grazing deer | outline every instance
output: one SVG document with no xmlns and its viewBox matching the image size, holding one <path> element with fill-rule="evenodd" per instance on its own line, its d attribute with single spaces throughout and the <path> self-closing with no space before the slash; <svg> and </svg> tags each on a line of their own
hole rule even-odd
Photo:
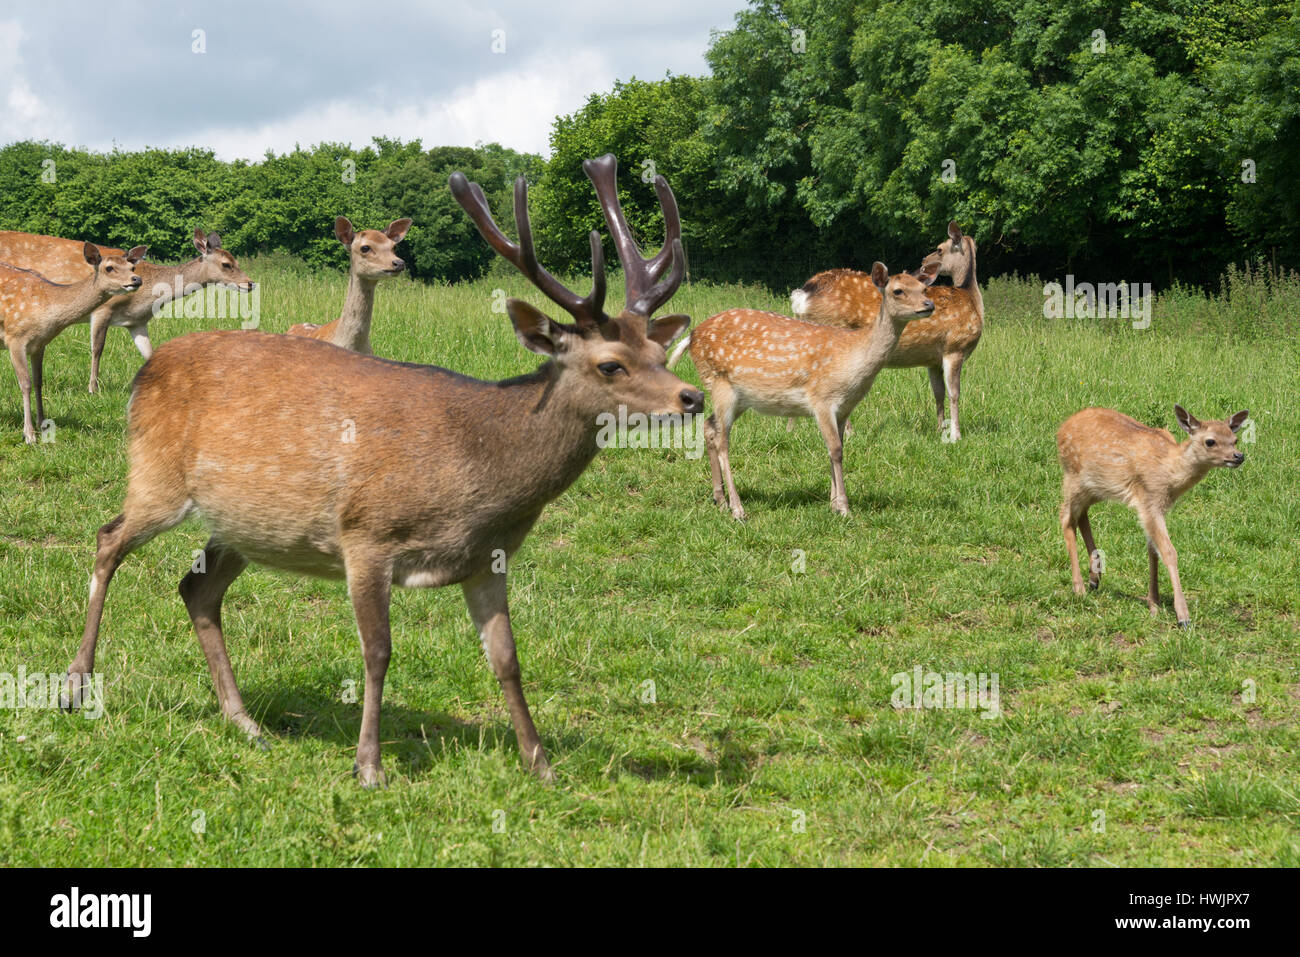
<svg viewBox="0 0 1300 957">
<path fill-rule="evenodd" d="M 373 353 L 369 337 L 373 309 L 374 291 L 378 281 L 402 274 L 406 263 L 394 254 L 394 247 L 404 238 L 412 223 L 410 218 L 395 220 L 384 231 L 370 230 L 355 232 L 349 220 L 341 216 L 335 222 L 335 235 L 349 251 L 350 261 L 349 282 L 342 313 L 338 319 L 324 324 L 300 323 L 289 328 L 288 334 L 316 338 L 349 350 L 369 355 Z"/>
<path fill-rule="evenodd" d="M 958 413 L 961 368 L 974 351 L 983 331 L 984 307 L 976 275 L 976 243 L 972 237 L 963 235 L 956 222 L 949 223 L 948 238 L 924 259 L 923 265 L 937 263 L 940 275 L 951 276 L 953 287 L 935 286 L 930 293 L 936 309 L 929 318 L 908 324 L 886 366 L 893 368 L 924 366 L 928 372 L 941 436 L 953 442 L 961 438 Z M 871 325 L 879 310 L 879 294 L 869 275 L 851 269 L 836 269 L 818 273 L 790 296 L 795 316 L 814 322 L 854 327 Z M 944 409 L 945 390 L 951 409 L 950 430 L 946 428 Z"/>
<path fill-rule="evenodd" d="M 851 412 L 866 395 L 909 322 L 931 315 L 935 307 L 926 292 L 937 276 L 937 264 L 928 260 L 917 277 L 904 273 L 890 277 L 884 264 L 875 262 L 870 279 L 881 292 L 877 321 L 864 328 L 824 326 L 771 313 L 744 309 L 729 310 L 707 319 L 673 352 L 670 369 L 687 347 L 713 400 L 714 409 L 704 431 L 709 452 L 715 502 L 739 520 L 745 517 L 729 464 L 729 435 L 736 418 L 750 407 L 762 414 L 814 418 L 822 433 L 832 462 L 831 505 L 836 512 L 847 515 L 849 510 L 842 468 L 843 429 Z"/>
<path fill-rule="evenodd" d="M 96 309 L 90 317 L 92 354 L 89 393 L 98 392 L 98 371 L 109 327 L 124 327 L 129 331 L 141 356 L 147 360 L 153 352 L 147 326 L 159 307 L 174 300 L 179 287 L 182 296 L 203 287 L 214 285 L 239 291 L 251 291 L 253 283 L 230 253 L 222 248 L 219 234 L 196 229 L 192 240 L 199 256 L 183 264 L 165 265 L 141 261 L 134 270 L 143 282 L 137 293 L 113 297 Z M 55 237 L 15 232 L 0 232 L 0 260 L 36 272 L 57 283 L 75 283 L 93 274 L 83 255 L 84 243 Z M 101 256 L 125 256 L 121 250 L 98 247 Z"/>
<path fill-rule="evenodd" d="M 43 393 L 43 361 L 45 348 L 61 331 L 78 322 L 86 320 L 90 313 L 111 297 L 139 290 L 142 280 L 133 270 L 145 254 L 147 247 L 137 246 L 122 256 L 102 256 L 98 247 L 88 242 L 83 247 L 84 260 L 93 268 L 90 276 L 72 284 L 58 284 L 33 271 L 0 263 L 0 345 L 7 347 L 23 396 L 24 438 L 27 443 L 35 443 L 37 439 L 32 413 L 32 393 L 35 393 L 36 422 L 44 422 Z"/>
<path fill-rule="evenodd" d="M 662 176 L 655 180 L 668 234 L 663 251 L 643 260 L 618 205 L 613 155 L 583 164 L 601 200 L 626 273 L 628 304 L 617 317 L 604 313 L 605 277 L 599 234 L 591 233 L 593 286 L 580 298 L 537 264 L 522 176 L 515 183 L 514 212 L 520 240 L 512 243 L 496 226 L 481 189 L 458 172 L 450 178 L 451 191 L 489 244 L 575 320 L 572 326 L 557 322 L 521 299 L 508 299 L 506 308 L 521 345 L 548 358 L 535 372 L 498 382 L 480 381 L 437 367 L 390 361 L 335 348 L 313 339 L 236 330 L 192 333 L 163 344 L 136 377 L 129 413 L 129 481 L 122 513 L 100 529 L 84 636 L 65 685 L 65 703 L 77 705 L 92 665 L 108 584 L 125 555 L 196 512 L 211 526 L 204 574 L 187 573 L 179 587 L 209 665 L 224 714 L 251 736 L 261 735 L 236 686 L 221 627 L 222 596 L 249 562 L 346 581 L 361 636 L 366 686 L 355 768 L 363 785 L 382 784 L 379 729 L 382 690 L 390 655 L 389 605 L 392 586 L 435 587 L 459 583 L 489 661 L 502 687 L 524 761 L 540 778 L 553 775 L 524 698 L 510 621 L 503 561 L 518 549 L 544 508 L 581 475 L 598 451 L 599 416 L 623 406 L 648 414 L 696 413 L 703 409 L 703 394 L 666 371 L 665 346 L 690 324 L 687 316 L 650 317 L 675 293 L 686 269 L 675 199 Z M 253 396 L 231 383 L 252 384 Z"/>
<path fill-rule="evenodd" d="M 1245 454 L 1237 450 L 1237 433 L 1249 417 L 1249 411 L 1239 411 L 1225 421 L 1200 422 L 1177 404 L 1174 415 L 1189 438 L 1180 444 L 1166 429 L 1152 428 L 1114 410 L 1088 407 L 1066 420 L 1057 432 L 1058 453 L 1063 470 L 1063 499 L 1060 520 L 1071 566 L 1074 593 L 1085 594 L 1077 550 L 1075 528 L 1081 532 L 1090 557 L 1089 588 L 1098 588 L 1102 567 L 1088 519 L 1088 509 L 1098 501 L 1121 501 L 1137 512 L 1146 536 L 1149 562 L 1148 604 L 1153 616 L 1160 611 L 1157 557 L 1164 562 L 1171 581 L 1178 624 L 1186 627 L 1190 619 L 1178 572 L 1176 552 L 1167 532 L 1165 517 L 1179 497 L 1196 485 L 1214 467 L 1236 468 L 1244 462 Z"/>
</svg>

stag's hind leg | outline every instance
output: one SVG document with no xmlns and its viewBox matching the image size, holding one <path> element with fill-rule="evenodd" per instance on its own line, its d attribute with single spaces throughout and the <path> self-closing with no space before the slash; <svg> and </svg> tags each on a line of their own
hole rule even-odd
<svg viewBox="0 0 1300 957">
<path fill-rule="evenodd" d="M 221 607 L 226 591 L 247 566 L 245 558 L 213 538 L 205 545 L 200 561 L 181 580 L 178 590 L 185 604 L 209 667 L 224 716 L 264 747 L 260 727 L 247 713 L 236 683 L 226 647 L 222 625 Z"/>
<path fill-rule="evenodd" d="M 1078 525 L 1079 531 L 1082 535 L 1089 558 L 1089 565 L 1090 569 L 1088 585 L 1090 590 L 1096 590 L 1099 586 L 1103 563 L 1102 556 L 1096 547 L 1091 528 L 1088 513 L 1088 508 L 1084 507 L 1078 515 Z"/>
<path fill-rule="evenodd" d="M 1076 527 L 1078 523 L 1078 516 L 1088 507 L 1079 501 L 1075 490 L 1068 479 L 1064 484 L 1063 494 L 1064 500 L 1060 509 L 1060 523 L 1071 567 L 1072 586 L 1075 593 L 1081 595 L 1086 593 L 1079 562 L 1076 538 Z"/>
<path fill-rule="evenodd" d="M 743 520 L 745 513 L 737 492 L 729 460 L 729 435 L 736 418 L 740 413 L 734 392 L 729 384 L 722 380 L 716 380 L 711 387 L 714 409 L 705 426 L 706 439 L 709 449 L 714 488 L 714 501 L 721 507 L 729 507 L 734 519 Z M 727 506 L 723 501 L 723 489 L 725 483 Z"/>
</svg>

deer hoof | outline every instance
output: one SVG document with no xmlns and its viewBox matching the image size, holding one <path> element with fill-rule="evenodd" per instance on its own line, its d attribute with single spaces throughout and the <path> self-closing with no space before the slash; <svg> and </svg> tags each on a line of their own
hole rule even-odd
<svg viewBox="0 0 1300 957">
<path fill-rule="evenodd" d="M 260 750 L 264 752 L 270 751 L 270 744 L 260 735 L 256 735 L 251 738 L 252 743 Z"/>
<path fill-rule="evenodd" d="M 1096 591 L 1099 587 L 1099 580 L 1090 579 L 1087 586 L 1087 590 L 1092 591 Z"/>
<path fill-rule="evenodd" d="M 746 517 L 743 507 L 738 506 L 730 510 L 733 518 L 738 521 L 744 521 Z"/>
<path fill-rule="evenodd" d="M 1088 589 L 1082 582 L 1072 584 L 1072 589 L 1075 594 L 1081 596 L 1086 594 Z"/>
<path fill-rule="evenodd" d="M 353 773 L 361 787 L 368 789 L 383 789 L 387 787 L 387 776 L 381 767 L 371 766 L 362 767 L 354 762 Z"/>
<path fill-rule="evenodd" d="M 80 708 L 88 689 L 85 675 L 69 672 L 65 674 L 64 686 L 60 693 L 59 704 L 62 711 L 72 712 Z"/>
<path fill-rule="evenodd" d="M 1181 619 L 1177 621 L 1178 628 L 1184 629 L 1189 628 L 1191 624 L 1190 619 Z"/>
</svg>

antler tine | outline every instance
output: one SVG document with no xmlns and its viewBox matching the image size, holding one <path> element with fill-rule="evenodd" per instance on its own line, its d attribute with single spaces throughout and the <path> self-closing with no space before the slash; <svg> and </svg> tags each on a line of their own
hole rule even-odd
<svg viewBox="0 0 1300 957">
<path fill-rule="evenodd" d="M 593 284 L 591 294 L 581 298 L 558 281 L 537 262 L 527 207 L 527 185 L 523 176 L 517 177 L 514 188 L 514 211 L 520 239 L 518 244 L 511 242 L 502 232 L 493 219 L 485 196 L 479 184 L 469 181 L 459 170 L 451 175 L 449 183 L 453 196 L 470 217 L 483 237 L 494 250 L 518 269 L 546 296 L 569 313 L 579 325 L 598 325 L 608 320 L 603 311 L 605 288 L 604 261 L 598 234 L 593 233 L 591 245 L 592 249 Z"/>
<path fill-rule="evenodd" d="M 649 318 L 675 294 L 685 274 L 685 256 L 683 246 L 680 238 L 676 236 L 666 248 L 671 253 L 672 269 L 667 279 L 652 286 L 627 307 L 630 312 Z"/>
<path fill-rule="evenodd" d="M 681 250 L 674 251 L 675 246 L 680 247 L 680 217 L 675 199 L 665 179 L 661 176 L 655 177 L 655 188 L 663 211 L 665 223 L 665 243 L 654 257 L 644 258 L 630 230 L 617 195 L 617 160 L 613 154 L 606 154 L 600 158 L 584 161 L 583 168 L 594 186 L 624 270 L 628 311 L 648 316 L 674 293 L 684 274 L 684 255 Z M 674 264 L 673 278 L 666 284 L 651 286 L 663 273 L 670 261 Z M 651 312 L 642 312 L 652 302 Z"/>
</svg>

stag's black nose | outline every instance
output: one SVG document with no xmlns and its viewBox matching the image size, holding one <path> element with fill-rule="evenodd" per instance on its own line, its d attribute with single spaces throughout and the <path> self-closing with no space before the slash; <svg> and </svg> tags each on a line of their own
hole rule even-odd
<svg viewBox="0 0 1300 957">
<path fill-rule="evenodd" d="M 691 414 L 703 412 L 704 407 L 704 396 L 702 392 L 697 389 L 683 389 L 679 396 L 685 413 Z"/>
<path fill-rule="evenodd" d="M 404 261 L 398 258 L 394 258 L 392 262 L 393 268 L 397 270 L 404 269 L 405 265 Z"/>
<path fill-rule="evenodd" d="M 1237 452 L 1234 456 L 1234 461 L 1238 464 L 1244 463 L 1245 455 L 1241 452 Z"/>
</svg>

